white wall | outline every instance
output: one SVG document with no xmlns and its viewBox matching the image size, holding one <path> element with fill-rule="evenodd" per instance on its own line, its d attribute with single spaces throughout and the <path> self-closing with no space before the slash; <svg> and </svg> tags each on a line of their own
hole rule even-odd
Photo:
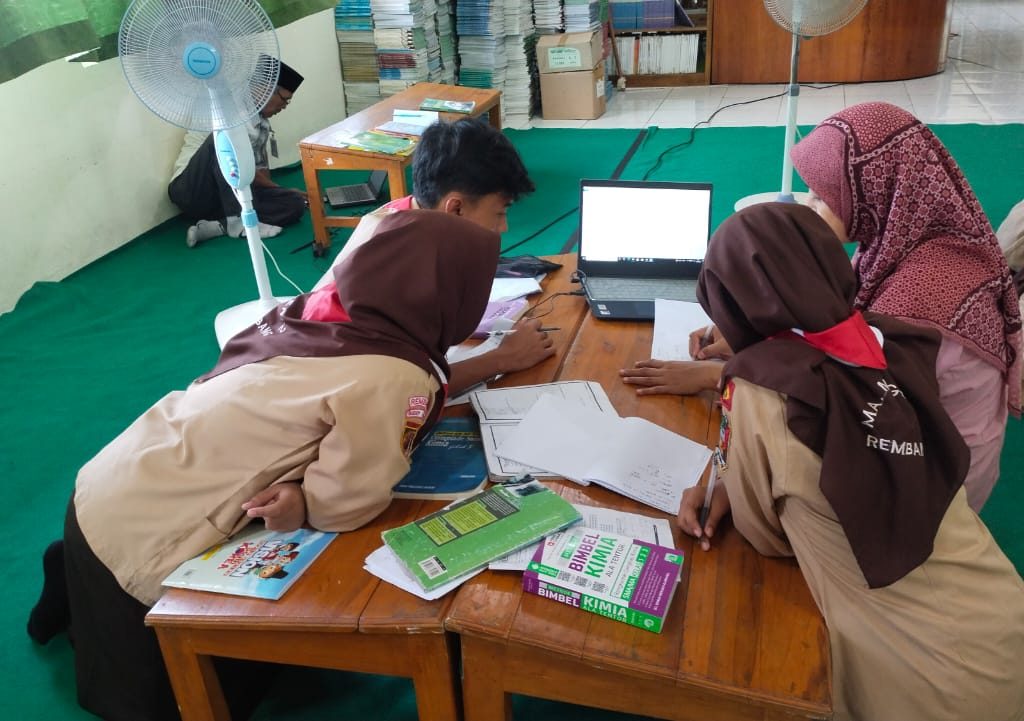
<svg viewBox="0 0 1024 721">
<path fill-rule="evenodd" d="M 60 59 L 0 85 L 0 132 L 2 155 L 0 174 L 0 313 L 8 311 L 35 281 L 57 281 L 178 213 L 166 198 L 166 187 L 184 132 L 153 115 L 132 93 L 124 78 L 117 58 L 87 67 Z M 282 59 L 305 76 L 305 81 L 288 109 L 273 119 L 280 155 L 277 166 L 299 161 L 296 144 L 301 138 L 344 117 L 344 105 L 333 12 L 331 8 L 278 29 Z"/>
</svg>

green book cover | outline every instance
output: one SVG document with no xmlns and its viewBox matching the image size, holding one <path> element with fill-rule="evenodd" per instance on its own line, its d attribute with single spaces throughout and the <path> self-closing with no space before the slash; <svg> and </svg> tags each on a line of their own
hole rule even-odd
<svg viewBox="0 0 1024 721">
<path fill-rule="evenodd" d="M 410 138 L 392 135 L 374 130 L 367 130 L 352 136 L 348 141 L 352 147 L 372 152 L 397 155 L 406 154 L 414 147 L 415 141 Z"/>
<path fill-rule="evenodd" d="M 419 109 L 424 110 L 430 110 L 444 112 L 470 114 L 475 107 L 475 101 L 466 101 L 448 100 L 432 98 L 425 98 L 420 104 Z"/>
<path fill-rule="evenodd" d="M 498 485 L 411 523 L 383 532 L 381 537 L 408 570 L 427 591 L 479 568 L 494 560 L 581 520 L 581 515 L 570 503 L 536 480 L 517 485 Z"/>
</svg>

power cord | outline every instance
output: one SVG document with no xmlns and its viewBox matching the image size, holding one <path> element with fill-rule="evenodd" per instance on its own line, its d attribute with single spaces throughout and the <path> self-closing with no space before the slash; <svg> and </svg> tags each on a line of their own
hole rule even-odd
<svg viewBox="0 0 1024 721">
<path fill-rule="evenodd" d="M 554 225 L 578 210 L 578 206 L 576 206 L 556 218 L 530 235 L 500 251 L 501 256 L 507 255 L 509 251 L 513 250 L 517 248 L 536 237 Z"/>
<path fill-rule="evenodd" d="M 661 152 L 651 167 L 644 175 L 642 179 L 646 181 L 659 168 L 666 155 L 675 150 L 689 146 L 694 142 L 696 129 L 703 125 L 709 125 L 715 116 L 722 111 L 729 108 L 786 96 L 788 93 L 788 89 L 779 93 L 750 100 L 737 102 L 722 106 L 714 111 L 710 116 L 691 127 L 689 137 L 684 141 L 670 147 Z M 822 86 L 807 84 L 799 84 L 803 87 L 816 90 L 823 90 L 841 85 L 841 82 Z"/>
<path fill-rule="evenodd" d="M 279 276 L 285 280 L 295 288 L 300 295 L 305 292 L 288 276 L 282 271 L 274 255 L 263 241 L 261 237 L 261 244 L 264 251 L 269 257 Z"/>
</svg>

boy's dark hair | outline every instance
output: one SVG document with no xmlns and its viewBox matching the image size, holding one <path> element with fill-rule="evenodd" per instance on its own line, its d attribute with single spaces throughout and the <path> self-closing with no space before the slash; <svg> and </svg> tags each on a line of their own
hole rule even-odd
<svg viewBox="0 0 1024 721">
<path fill-rule="evenodd" d="M 441 121 L 430 126 L 424 131 L 416 148 L 413 171 L 414 196 L 419 206 L 429 209 L 436 208 L 442 197 L 449 192 L 456 191 L 475 197 L 501 192 L 513 202 L 524 194 L 532 192 L 535 188 L 516 150 L 507 137 L 490 125 L 479 120 L 467 118 L 451 123 Z"/>
</svg>

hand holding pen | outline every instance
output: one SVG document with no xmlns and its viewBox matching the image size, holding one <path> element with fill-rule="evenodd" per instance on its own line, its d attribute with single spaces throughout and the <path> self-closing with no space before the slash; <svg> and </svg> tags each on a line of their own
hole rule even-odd
<svg viewBox="0 0 1024 721">
<path fill-rule="evenodd" d="M 714 324 L 692 331 L 689 336 L 689 350 L 691 358 L 695 360 L 728 359 L 733 355 L 733 351 Z"/>
<path fill-rule="evenodd" d="M 721 463 L 721 453 L 717 448 L 711 458 L 708 482 L 706 486 L 695 486 L 684 492 L 678 516 L 677 523 L 683 531 L 697 538 L 703 550 L 710 550 L 710 540 L 720 519 L 729 512 L 730 506 L 725 487 L 718 482 Z"/>
<path fill-rule="evenodd" d="M 490 337 L 500 337 L 513 334 L 518 329 L 512 328 L 513 329 L 501 330 L 496 330 L 488 331 L 487 335 Z M 552 332 L 562 330 L 558 327 L 542 327 L 536 330 L 543 333 Z"/>
</svg>

